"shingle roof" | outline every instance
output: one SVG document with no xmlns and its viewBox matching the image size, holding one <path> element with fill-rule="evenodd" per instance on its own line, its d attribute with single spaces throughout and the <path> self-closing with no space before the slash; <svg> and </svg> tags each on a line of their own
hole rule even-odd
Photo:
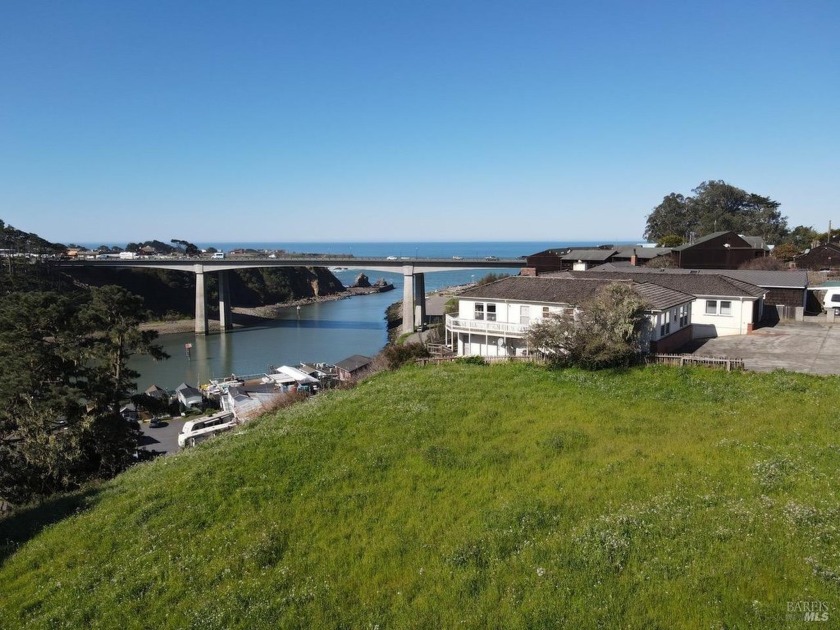
<svg viewBox="0 0 840 630">
<path fill-rule="evenodd" d="M 513 276 L 470 289 L 461 294 L 461 298 L 468 298 L 492 300 L 504 300 L 571 305 L 578 305 L 592 298 L 608 285 L 614 284 L 617 280 L 588 277 L 572 277 L 564 275 L 545 275 L 536 277 L 520 276 Z M 629 284 L 650 306 L 654 311 L 664 309 L 691 301 L 693 296 L 676 290 L 649 283 L 640 283 L 628 277 L 617 282 Z"/>
<path fill-rule="evenodd" d="M 730 229 L 726 231 L 719 231 L 695 238 L 693 242 L 691 243 L 684 244 L 674 248 L 674 251 L 682 251 L 718 237 L 725 235 L 730 234 L 743 241 L 744 245 L 733 245 L 733 247 L 754 247 L 746 238 L 731 231 Z"/>
<path fill-rule="evenodd" d="M 575 249 L 561 256 L 562 260 L 577 260 L 600 261 L 606 260 L 618 252 L 616 249 L 601 249 L 594 248 L 590 249 Z"/>
<path fill-rule="evenodd" d="M 638 260 L 649 260 L 664 255 L 669 254 L 673 248 L 656 247 L 624 246 L 618 248 L 618 255 L 622 257 L 630 257 L 635 253 Z"/>
<path fill-rule="evenodd" d="M 592 270 L 584 272 L 561 272 L 557 275 L 565 274 L 578 276 L 582 274 L 595 274 L 613 279 L 634 279 L 640 282 L 649 282 L 695 296 L 759 297 L 763 296 L 767 292 L 760 287 L 734 278 L 719 274 L 693 273 L 685 273 L 679 274 L 663 272 L 601 271 Z"/>
<path fill-rule="evenodd" d="M 372 359 L 363 355 L 353 355 L 334 364 L 336 367 L 347 371 L 352 372 L 366 366 L 372 362 Z"/>
<path fill-rule="evenodd" d="M 807 271 L 798 270 L 784 270 L 780 271 L 758 270 L 688 269 L 674 268 L 663 269 L 654 271 L 647 267 L 630 266 L 625 263 L 607 263 L 591 270 L 596 272 L 617 271 L 630 273 L 692 275 L 700 274 L 725 276 L 760 287 L 769 288 L 789 288 L 806 289 L 809 284 Z"/>
<path fill-rule="evenodd" d="M 650 305 L 653 310 L 665 310 L 692 301 L 694 296 L 656 284 L 644 282 L 642 283 L 634 283 L 634 290 Z"/>
</svg>

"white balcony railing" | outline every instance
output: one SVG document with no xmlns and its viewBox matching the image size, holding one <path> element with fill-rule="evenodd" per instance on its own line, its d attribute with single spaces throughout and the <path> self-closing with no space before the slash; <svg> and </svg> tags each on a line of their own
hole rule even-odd
<svg viewBox="0 0 840 630">
<path fill-rule="evenodd" d="M 523 336 L 528 328 L 526 324 L 509 323 L 483 320 L 479 320 L 456 317 L 450 315 L 446 315 L 446 328 L 454 332 L 469 332 L 481 334 L 488 334 L 510 336 Z"/>
</svg>

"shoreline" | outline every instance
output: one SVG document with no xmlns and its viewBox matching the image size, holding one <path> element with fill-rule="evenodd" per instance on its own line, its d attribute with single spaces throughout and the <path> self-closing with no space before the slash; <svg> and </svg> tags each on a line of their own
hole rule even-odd
<svg viewBox="0 0 840 630">
<path fill-rule="evenodd" d="M 321 296 L 309 297 L 271 305 L 264 305 L 253 307 L 231 307 L 233 329 L 259 325 L 264 322 L 278 319 L 280 314 L 288 309 L 319 303 L 334 301 L 362 295 L 369 295 L 384 292 L 374 287 L 351 287 L 342 292 Z M 143 322 L 139 327 L 140 331 L 151 330 L 156 330 L 160 336 L 174 334 L 191 333 L 195 331 L 195 321 L 193 317 L 169 320 L 158 320 Z M 217 318 L 208 318 L 209 332 L 219 332 L 221 328 Z"/>
</svg>

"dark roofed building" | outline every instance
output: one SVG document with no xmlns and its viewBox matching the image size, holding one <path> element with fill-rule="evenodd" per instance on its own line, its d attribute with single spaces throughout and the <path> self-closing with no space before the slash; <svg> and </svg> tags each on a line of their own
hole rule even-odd
<svg viewBox="0 0 840 630">
<path fill-rule="evenodd" d="M 732 231 L 722 231 L 713 233 L 697 238 L 694 242 L 673 248 L 672 257 L 674 264 L 681 268 L 708 269 L 736 269 L 745 263 L 768 254 L 768 250 L 764 246 L 756 247 L 756 242 L 747 239 L 756 237 L 743 237 Z"/>
<path fill-rule="evenodd" d="M 363 375 L 366 371 L 370 369 L 372 363 L 372 359 L 363 355 L 353 355 L 335 364 L 339 380 L 343 382 L 351 381 Z"/>
<path fill-rule="evenodd" d="M 671 248 L 645 247 L 638 245 L 625 245 L 619 246 L 603 245 L 596 247 L 574 247 L 551 249 L 540 252 L 526 257 L 527 267 L 535 270 L 536 274 L 558 271 L 571 270 L 583 270 L 610 262 L 642 265 L 660 256 L 668 256 L 671 252 Z"/>
<path fill-rule="evenodd" d="M 812 248 L 806 252 L 794 258 L 794 264 L 799 269 L 805 269 L 814 271 L 829 270 L 836 270 L 840 269 L 840 243 L 830 243 Z"/>
</svg>

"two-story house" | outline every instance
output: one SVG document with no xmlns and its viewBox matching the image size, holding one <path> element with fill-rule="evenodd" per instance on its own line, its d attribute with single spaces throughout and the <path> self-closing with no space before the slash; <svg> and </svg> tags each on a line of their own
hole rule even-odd
<svg viewBox="0 0 840 630">
<path fill-rule="evenodd" d="M 590 275 L 585 277 L 514 276 L 473 288 L 460 295 L 458 316 L 447 315 L 445 326 L 446 344 L 460 356 L 527 356 L 530 352 L 526 337 L 527 329 L 533 322 L 555 315 L 573 316 L 576 309 L 616 280 L 595 278 Z M 654 284 L 627 279 L 617 281 L 630 285 L 648 305 L 647 322 L 642 339 L 643 349 L 653 351 L 667 351 L 680 346 L 690 340 L 691 306 L 694 296 Z"/>
</svg>

